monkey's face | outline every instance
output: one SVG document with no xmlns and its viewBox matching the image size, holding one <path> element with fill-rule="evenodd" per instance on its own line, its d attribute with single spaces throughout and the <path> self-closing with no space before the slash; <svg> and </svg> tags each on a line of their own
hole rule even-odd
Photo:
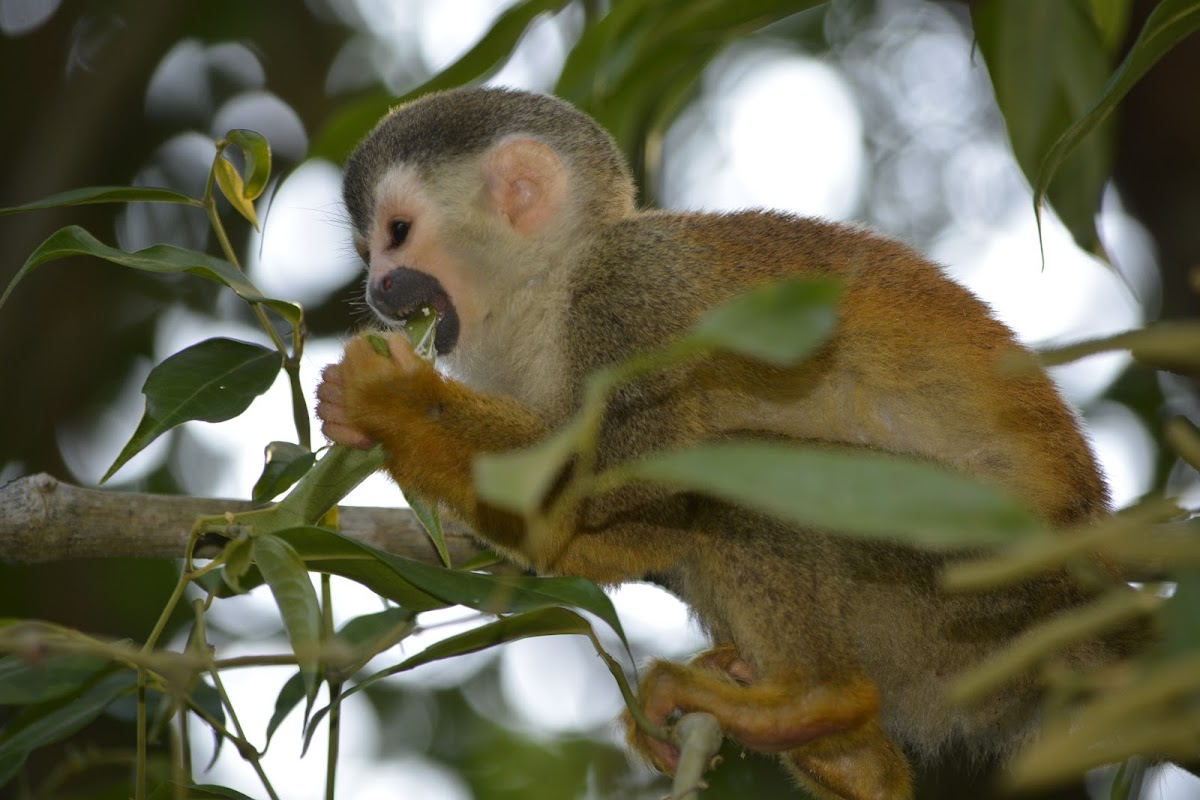
<svg viewBox="0 0 1200 800">
<path fill-rule="evenodd" d="M 438 321 L 434 342 L 439 355 L 449 354 L 458 344 L 464 321 L 470 326 L 474 319 L 475 307 L 463 263 L 449 252 L 442 242 L 442 228 L 437 211 L 411 170 L 397 168 L 390 171 L 377 185 L 373 216 L 367 230 L 356 231 L 356 246 L 368 267 L 366 299 L 373 311 L 388 325 L 399 324 L 423 307 L 430 307 L 437 313 Z"/>
</svg>

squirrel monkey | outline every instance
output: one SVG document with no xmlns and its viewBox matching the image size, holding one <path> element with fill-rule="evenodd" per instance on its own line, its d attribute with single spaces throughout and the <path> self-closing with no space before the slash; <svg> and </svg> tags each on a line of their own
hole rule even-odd
<svg viewBox="0 0 1200 800">
<path fill-rule="evenodd" d="M 520 520 L 480 501 L 471 484 L 474 457 L 533 445 L 574 415 L 590 372 L 685 333 L 705 311 L 759 283 L 794 276 L 834 275 L 844 284 L 836 333 L 814 358 L 787 370 L 724 354 L 641 380 L 619 393 L 606 414 L 599 447 L 600 466 L 731 434 L 862 447 L 923 458 L 1009 489 L 1056 526 L 1083 523 L 1108 513 L 1107 489 L 1071 411 L 1044 375 L 1004 375 L 996 362 L 1021 348 L 981 302 L 913 250 L 860 229 L 773 212 L 677 213 L 636 209 L 631 175 L 612 139 L 587 115 L 553 97 L 500 89 L 459 89 L 423 97 L 390 112 L 348 160 L 343 187 L 357 250 L 368 266 L 366 301 L 390 325 L 428 304 L 439 316 L 435 344 L 448 378 L 414 355 L 403 335 L 389 337 L 391 359 L 382 357 L 361 337 L 348 343 L 342 361 L 325 369 L 317 407 L 328 439 L 355 447 L 383 443 L 393 478 L 466 522 L 487 544 L 538 572 L 582 576 L 607 584 L 651 578 L 688 602 L 716 645 L 687 665 L 657 661 L 645 673 L 640 692 L 648 717 L 663 724 L 677 711 L 709 711 L 731 738 L 750 749 L 778 754 L 799 783 L 817 796 L 860 800 L 911 797 L 909 756 L 928 757 L 954 742 L 984 758 L 1002 758 L 1030 736 L 1040 687 L 1032 674 L 972 709 L 953 708 L 942 694 L 945 679 L 989 656 L 1036 620 L 1084 602 L 1088 595 L 1063 574 L 1052 574 L 1014 588 L 978 595 L 944 595 L 937 580 L 947 557 L 888 542 L 855 540 L 802 529 L 706 497 L 633 485 L 587 501 L 574 517 L 565 546 L 549 549 L 525 537 Z M 662 770 L 673 771 L 679 753 L 630 726 L 630 743 Z M 1091 642 L 1067 651 L 1070 664 L 1085 665 L 1118 658 L 1119 643 Z"/>
</svg>

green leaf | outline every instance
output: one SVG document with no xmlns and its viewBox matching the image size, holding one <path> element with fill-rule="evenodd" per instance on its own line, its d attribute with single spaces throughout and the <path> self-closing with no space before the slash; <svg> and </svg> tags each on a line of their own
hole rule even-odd
<svg viewBox="0 0 1200 800">
<path fill-rule="evenodd" d="M 267 727 L 266 734 L 267 744 L 264 748 L 268 747 L 271 740 L 280 725 L 297 705 L 306 697 L 305 679 L 302 673 L 298 671 L 284 683 L 277 697 L 274 710 Z"/>
<path fill-rule="evenodd" d="M 342 700 L 351 695 L 365 689 L 380 679 L 436 661 L 485 650 L 504 643 L 537 636 L 576 634 L 588 636 L 599 649 L 594 633 L 586 619 L 567 609 L 553 607 L 533 610 L 500 619 L 437 642 L 397 665 L 382 671 L 360 682 L 343 693 Z M 312 716 L 306 733 L 304 746 L 306 750 L 317 727 L 329 710 L 327 705 Z"/>
<path fill-rule="evenodd" d="M 266 446 L 264 470 L 252 490 L 252 500 L 257 504 L 269 502 L 299 481 L 312 467 L 316 461 L 316 453 L 294 443 L 282 441 L 273 441 Z"/>
<path fill-rule="evenodd" d="M 646 152 L 648 143 L 664 130 L 681 110 L 707 64 L 730 43 L 795 14 L 823 4 L 820 0 L 739 0 L 735 2 L 695 2 L 691 0 L 628 0 L 613 5 L 608 13 L 596 23 L 586 27 L 563 68 L 555 92 L 594 116 L 615 138 L 620 148 L 628 155 L 639 184 L 650 185 L 654 155 Z"/>
<path fill-rule="evenodd" d="M 233 129 L 227 132 L 225 138 L 239 147 L 242 152 L 245 163 L 242 196 L 249 201 L 255 200 L 262 194 L 269 180 L 271 169 L 271 152 L 268 140 L 260 133 L 247 129 Z"/>
<path fill-rule="evenodd" d="M 70 256 L 85 255 L 94 256 L 125 267 L 161 274 L 187 273 L 225 285 L 248 302 L 262 303 L 278 313 L 293 326 L 298 326 L 303 319 L 303 309 L 296 303 L 264 297 L 242 272 L 229 262 L 202 253 L 168 245 L 157 245 L 131 253 L 105 245 L 79 226 L 68 226 L 57 231 L 49 237 L 31 254 L 0 297 L 0 308 L 18 283 L 31 271 L 48 262 Z"/>
<path fill-rule="evenodd" d="M 238 213 L 253 225 L 256 230 L 260 229 L 255 209 L 253 203 L 245 197 L 245 189 L 242 178 L 235 167 L 222 153 L 218 153 L 213 163 L 212 170 L 218 186 L 224 196 Z"/>
<path fill-rule="evenodd" d="M 39 663 L 31 663 L 15 655 L 8 655 L 0 659 L 0 705 L 22 705 L 38 703 L 54 699 L 79 689 L 109 665 L 107 660 L 98 657 L 78 655 L 51 655 Z"/>
<path fill-rule="evenodd" d="M 289 494 L 273 506 L 239 514 L 236 518 L 239 524 L 252 526 L 257 533 L 274 533 L 294 527 L 316 524 L 343 498 L 366 478 L 383 467 L 385 458 L 382 446 L 377 445 L 368 450 L 361 450 L 340 445 L 334 445 L 326 450 L 324 454 L 298 482 Z"/>
<path fill-rule="evenodd" d="M 389 647 L 400 639 L 396 635 L 411 631 L 415 620 L 415 615 L 412 611 L 402 608 L 389 608 L 379 612 L 358 616 L 347 621 L 337 633 L 338 638 L 367 651 L 372 655 L 377 651 L 376 646 L 384 642 L 388 642 L 383 648 Z"/>
<path fill-rule="evenodd" d="M 43 704 L 28 706 L 7 724 L 0 738 L 0 765 L 11 765 L 16 758 L 20 761 L 33 749 L 64 739 L 81 729 L 94 720 L 115 700 L 135 687 L 136 675 L 130 671 L 119 671 L 85 690 Z M 0 766 L 0 776 L 5 771 Z"/>
<path fill-rule="evenodd" d="M 452 88 L 480 79 L 499 69 L 511 54 L 525 32 L 537 17 L 545 13 L 555 12 L 568 5 L 569 0 L 523 0 L 504 11 L 481 40 L 456 61 L 421 85 L 397 99 L 388 93 L 374 92 L 354 103 L 348 105 L 329 122 L 315 138 L 310 154 L 342 162 L 358 142 L 394 105 L 414 99 L 430 92 Z"/>
<path fill-rule="evenodd" d="M 1062 183 L 1070 178 L 1070 161 L 1090 141 L 1093 133 L 1111 128 L 1110 117 L 1128 92 L 1152 66 L 1177 44 L 1200 28 L 1200 0 L 1162 0 L 1150 14 L 1137 39 L 1116 70 L 1085 112 L 1074 114 L 1075 121 L 1049 147 L 1039 165 L 1033 182 L 1035 208 L 1039 208 L 1048 192 L 1052 202 L 1056 202 L 1052 187 L 1058 184 L 1056 177 L 1061 170 L 1066 171 Z"/>
<path fill-rule="evenodd" d="M 1190 569 L 1176 576 L 1176 591 L 1167 604 L 1165 616 L 1166 628 L 1162 643 L 1166 656 L 1170 658 L 1179 657 L 1189 653 L 1200 651 L 1200 570 Z"/>
<path fill-rule="evenodd" d="M 772 441 L 725 441 L 655 455 L 619 468 L 621 475 L 702 493 L 772 515 L 791 523 L 848 535 L 892 539 L 935 550 L 1009 543 L 1017 538 L 1039 535 L 1045 528 L 1030 512 L 1005 493 L 929 463 L 865 450 L 814 446 L 806 447 Z"/>
<path fill-rule="evenodd" d="M 780 367 L 790 366 L 802 360 L 823 343 L 832 333 L 837 323 L 837 304 L 840 293 L 840 283 L 829 278 L 775 282 L 758 287 L 709 312 L 698 324 L 689 338 L 707 345 L 765 361 Z"/>
<path fill-rule="evenodd" d="M 149 202 L 175 203 L 203 207 L 201 201 L 167 189 L 147 187 L 99 186 L 76 189 L 54 194 L 40 200 L 14 207 L 0 208 L 0 216 L 28 211 L 78 205 L 108 203 Z"/>
<path fill-rule="evenodd" d="M 248 585 L 242 581 L 250 573 L 253 563 L 254 548 L 251 539 L 246 536 L 241 536 L 228 542 L 224 549 L 225 564 L 222 570 L 222 577 L 225 583 L 237 593 L 244 593 L 250 590 L 254 585 Z"/>
<path fill-rule="evenodd" d="M 576 453 L 583 428 L 581 420 L 577 419 L 542 441 L 530 447 L 510 452 L 480 455 L 473 463 L 473 481 L 480 499 L 499 508 L 509 510 L 522 516 L 529 516 L 541 507 L 548 492 Z"/>
<path fill-rule="evenodd" d="M 1035 188 L 1038 205 L 1046 195 L 1079 245 L 1090 252 L 1096 241 L 1094 221 L 1103 188 L 1111 172 L 1112 126 L 1094 126 L 1090 138 L 1079 137 L 1075 150 L 1058 179 L 1042 182 L 1039 168 L 1054 142 L 1083 114 L 1101 90 L 1110 72 L 1110 56 L 1088 0 L 981 0 L 970 7 L 979 49 L 984 57 L 1018 163 Z"/>
<path fill-rule="evenodd" d="M 14 777 L 29 755 L 27 752 L 23 752 L 13 751 L 14 752 L 4 753 L 0 752 L 0 789 L 10 780 Z"/>
<path fill-rule="evenodd" d="M 623 629 L 609 598 L 597 585 L 585 579 L 565 577 L 535 577 L 470 573 L 430 565 L 382 552 L 333 532 L 318 528 L 297 528 L 277 534 L 296 545 L 297 551 L 303 553 L 310 568 L 353 577 L 349 565 L 365 574 L 367 567 L 387 570 L 427 596 L 443 601 L 427 608 L 458 604 L 490 613 L 516 612 L 561 605 L 574 606 L 594 614 L 610 626 L 625 641 Z M 426 610 L 378 591 L 374 585 L 367 585 L 374 590 L 415 611 Z"/>
<path fill-rule="evenodd" d="M 437 508 L 415 494 L 404 492 L 405 498 L 410 508 L 427 533 L 437 552 L 443 564 L 448 567 L 453 567 L 446 542 L 444 529 Z"/>
<path fill-rule="evenodd" d="M 212 797 L 221 800 L 255 800 L 251 797 L 226 787 L 214 785 L 193 785 L 189 789 L 188 796 L 189 800 L 207 800 Z"/>
<path fill-rule="evenodd" d="M 147 400 L 144 415 L 136 431 L 102 479 L 106 481 L 131 458 L 164 433 L 187 421 L 221 422 L 236 417 L 248 408 L 251 402 L 270 387 L 282 366 L 282 358 L 278 352 L 250 343 L 224 338 L 213 338 L 194 345 L 170 357 L 153 369 L 141 389 Z"/>
<path fill-rule="evenodd" d="M 255 560 L 274 596 L 302 673 L 308 697 L 313 698 L 316 692 L 319 661 L 321 614 L 318 598 L 303 560 L 290 544 L 276 536 L 257 536 L 254 540 Z"/>
</svg>

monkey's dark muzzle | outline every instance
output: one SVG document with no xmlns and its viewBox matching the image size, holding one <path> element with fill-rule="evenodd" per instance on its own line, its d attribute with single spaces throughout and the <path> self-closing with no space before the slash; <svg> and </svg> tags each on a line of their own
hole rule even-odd
<svg viewBox="0 0 1200 800">
<path fill-rule="evenodd" d="M 434 345 L 439 355 L 445 355 L 452 351 L 457 342 L 460 330 L 459 318 L 450 298 L 438 280 L 431 275 L 405 267 L 397 267 L 368 286 L 366 299 L 371 308 L 386 322 L 401 323 L 424 306 L 431 307 L 438 316 Z"/>
</svg>

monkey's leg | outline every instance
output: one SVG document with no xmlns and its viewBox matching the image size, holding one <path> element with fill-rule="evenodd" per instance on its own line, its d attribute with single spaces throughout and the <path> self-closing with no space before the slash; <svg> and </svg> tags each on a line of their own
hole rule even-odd
<svg viewBox="0 0 1200 800">
<path fill-rule="evenodd" d="M 873 683 L 863 675 L 837 686 L 811 686 L 771 680 L 757 681 L 754 671 L 731 646 L 721 646 L 698 656 L 691 666 L 656 661 L 642 681 L 641 696 L 645 714 L 654 723 L 663 725 L 674 712 L 705 711 L 713 714 L 729 737 L 750 749 L 765 752 L 783 752 L 784 762 L 799 782 L 819 797 L 853 800 L 900 800 L 911 796 L 911 780 L 907 760 L 883 730 L 877 718 L 878 695 Z M 627 718 L 630 744 L 662 770 L 673 773 L 679 755 L 671 745 L 646 736 Z"/>
<path fill-rule="evenodd" d="M 823 737 L 782 754 L 782 760 L 799 784 L 817 798 L 844 798 L 848 800 L 907 800 L 912 797 L 912 774 L 907 758 L 886 733 L 877 717 L 872 717 L 858 726 Z"/>
</svg>

